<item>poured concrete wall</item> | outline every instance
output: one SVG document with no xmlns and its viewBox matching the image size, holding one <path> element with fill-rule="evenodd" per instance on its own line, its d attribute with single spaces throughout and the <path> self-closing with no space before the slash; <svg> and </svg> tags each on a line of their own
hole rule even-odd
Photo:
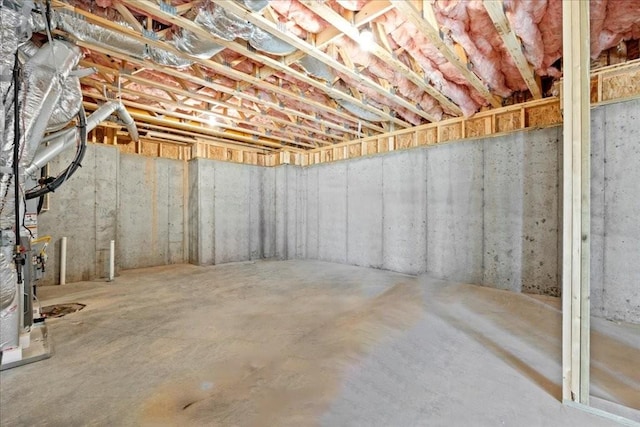
<svg viewBox="0 0 640 427">
<path fill-rule="evenodd" d="M 42 283 L 58 283 L 59 237 L 69 237 L 67 281 L 85 280 L 106 276 L 109 240 L 117 241 L 117 268 L 133 268 L 189 261 L 203 265 L 273 257 L 281 259 L 308 258 L 392 270 L 412 274 L 427 272 L 435 276 L 516 291 L 559 296 L 560 236 L 559 203 L 561 128 L 555 127 L 320 165 L 302 168 L 287 165 L 269 168 L 197 159 L 187 163 L 122 154 L 113 147 L 90 145 L 81 170 L 51 197 L 51 210 L 39 216 L 40 235 L 51 234 L 49 272 Z M 640 207 L 640 147 L 634 139 L 640 132 L 640 100 L 598 107 L 592 111 L 592 304 L 594 315 L 640 323 L 640 223 L 637 218 Z M 52 163 L 52 170 L 66 165 L 72 152 Z"/>
<path fill-rule="evenodd" d="M 411 274 L 426 272 L 438 277 L 513 290 L 558 295 L 558 148 L 560 133 L 558 127 L 460 143 L 450 144 L 314 166 L 305 169 L 307 190 L 306 207 L 306 257 L 328 261 L 386 269 Z M 289 230 L 287 241 L 300 240 L 300 230 Z M 301 217 L 298 203 L 296 216 Z"/>
<path fill-rule="evenodd" d="M 591 228 L 592 233 L 591 256 L 591 301 L 593 314 L 613 319 L 640 323 L 640 145 L 638 139 L 640 132 L 640 100 L 636 100 L 602 106 L 592 110 L 592 158 L 591 207 L 592 211 Z"/>
<path fill-rule="evenodd" d="M 487 206 L 487 213 L 484 209 L 483 196 L 484 149 L 485 141 L 480 140 L 464 143 L 438 146 L 426 151 L 428 162 L 428 171 L 426 187 L 427 197 L 427 254 L 425 271 L 442 278 L 458 280 L 470 283 L 483 283 L 483 240 L 484 236 L 483 219 L 492 217 L 491 205 Z M 516 233 L 512 238 L 519 238 Z M 522 197 L 519 192 L 516 197 Z"/>
<path fill-rule="evenodd" d="M 273 196 L 277 182 L 287 185 L 286 177 L 278 177 L 282 170 L 201 159 L 195 159 L 189 162 L 189 261 L 195 264 L 206 265 L 273 257 L 278 255 L 276 235 L 286 236 L 285 232 L 277 229 L 276 217 L 284 208 L 278 209 L 278 198 Z M 286 259 L 286 253 L 281 256 Z"/>
<path fill-rule="evenodd" d="M 39 215 L 39 235 L 52 235 L 53 241 L 47 250 L 49 257 L 45 276 L 39 283 L 43 285 L 59 283 L 59 259 L 60 239 L 64 236 L 68 238 L 67 253 L 67 282 L 107 277 L 108 271 L 110 240 L 116 240 L 116 270 L 185 262 L 187 258 L 185 250 L 185 187 L 185 164 L 179 161 L 122 154 L 114 147 L 90 144 L 87 148 L 82 167 L 54 193 L 50 194 L 49 210 Z M 50 163 L 51 173 L 56 173 L 67 165 L 74 153 L 67 152 Z"/>
<path fill-rule="evenodd" d="M 559 276 L 558 272 L 561 240 L 560 231 L 559 203 L 560 165 L 559 159 L 562 134 L 560 127 L 543 130 L 519 133 L 503 137 L 484 140 L 484 181 L 483 283 L 487 285 L 493 284 L 502 289 L 559 296 L 560 292 Z"/>
<path fill-rule="evenodd" d="M 120 154 L 117 213 L 118 214 L 117 262 L 118 268 L 129 269 L 186 262 L 185 243 L 185 164 L 181 161 L 158 158 L 151 158 L 130 154 Z"/>
<path fill-rule="evenodd" d="M 411 274 L 427 272 L 435 276 L 520 292 L 560 296 L 561 220 L 560 195 L 562 128 L 555 127 L 521 132 L 461 143 L 449 144 L 303 168 L 304 175 L 294 175 L 298 192 L 306 185 L 305 205 L 288 200 L 287 220 L 294 218 L 305 227 L 280 229 L 288 235 L 279 238 L 288 242 L 305 240 L 305 250 L 287 251 L 287 257 L 302 257 L 392 270 Z M 597 316 L 640 323 L 640 222 L 637 218 L 640 211 L 640 147 L 634 137 L 640 133 L 640 100 L 597 107 L 592 110 L 592 310 Z"/>
<path fill-rule="evenodd" d="M 119 160 L 119 151 L 111 147 L 89 145 L 86 150 L 82 167 L 57 190 L 49 195 L 49 210 L 40 214 L 38 218 L 38 236 L 51 235 L 52 241 L 47 249 L 48 259 L 45 275 L 38 285 L 55 284 L 59 283 L 59 274 L 60 240 L 63 236 L 68 238 L 66 277 L 67 282 L 90 280 L 97 277 L 103 277 L 108 265 L 108 253 L 110 241 L 117 237 L 117 184 Z M 75 154 L 69 150 L 50 163 L 50 174 L 56 174 L 68 165 Z"/>
</svg>

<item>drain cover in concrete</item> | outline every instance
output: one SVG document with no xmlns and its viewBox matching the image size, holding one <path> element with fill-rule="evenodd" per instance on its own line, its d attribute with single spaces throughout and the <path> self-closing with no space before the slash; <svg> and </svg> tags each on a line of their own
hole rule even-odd
<svg viewBox="0 0 640 427">
<path fill-rule="evenodd" d="M 48 306 L 42 307 L 42 313 L 43 317 L 52 318 L 61 317 L 81 310 L 87 305 L 78 303 L 68 303 L 66 304 L 59 304 Z"/>
</svg>

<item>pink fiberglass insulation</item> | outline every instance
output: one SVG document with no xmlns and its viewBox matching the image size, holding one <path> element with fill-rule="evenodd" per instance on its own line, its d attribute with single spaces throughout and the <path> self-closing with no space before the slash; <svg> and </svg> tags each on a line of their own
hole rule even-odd
<svg viewBox="0 0 640 427">
<path fill-rule="evenodd" d="M 417 102 L 423 110 L 432 115 L 438 117 L 442 117 L 442 110 L 436 101 L 434 100 L 420 88 L 410 81 L 400 72 L 392 68 L 383 61 L 367 52 L 363 52 L 354 42 L 349 39 L 344 38 L 338 42 L 352 60 L 357 60 L 356 64 L 366 66 L 367 72 L 376 77 L 384 79 L 397 89 L 398 94 L 413 102 Z M 389 105 L 389 99 L 366 87 L 358 82 L 358 87 L 363 91 L 371 92 L 370 98 L 375 99 L 383 105 Z M 416 116 L 414 113 L 410 113 L 413 122 Z M 408 117 L 406 121 L 410 121 Z"/>
<path fill-rule="evenodd" d="M 444 57 L 413 24 L 394 11 L 389 11 L 381 21 L 388 33 L 397 45 L 402 46 L 418 63 L 423 70 L 425 76 L 435 88 L 449 98 L 461 108 L 465 116 L 469 116 L 475 113 L 482 104 L 473 99 L 469 92 L 476 90 L 468 87 L 466 78 L 444 58 Z M 423 105 L 424 110 L 429 112 L 430 108 Z M 435 114 L 441 116 L 442 110 Z"/>
<path fill-rule="evenodd" d="M 503 97 L 508 97 L 514 90 L 506 85 L 505 76 L 501 68 L 502 56 L 500 49 L 502 42 L 490 18 L 481 2 L 471 1 L 439 1 L 434 4 L 436 16 L 443 31 L 450 32 L 450 36 L 464 48 L 473 66 L 473 70 L 484 82 L 488 84 L 491 90 Z M 519 73 L 516 68 L 515 73 Z"/>
<path fill-rule="evenodd" d="M 313 33 L 317 33 L 325 29 L 328 25 L 326 21 L 312 13 L 303 5 L 298 0 L 273 0 L 269 2 L 269 4 L 273 10 L 287 19 L 293 21 L 304 30 Z"/>
<path fill-rule="evenodd" d="M 590 50 L 592 58 L 597 58 L 601 51 L 600 46 L 600 35 L 604 29 L 606 14 L 607 16 L 607 6 L 608 0 L 592 0 L 590 3 Z"/>
<path fill-rule="evenodd" d="M 547 8 L 544 16 L 540 22 L 539 27 L 541 34 L 544 51 L 543 61 L 540 69 L 535 71 L 541 75 L 549 75 L 555 77 L 560 77 L 560 70 L 551 66 L 562 56 L 562 0 L 547 0 Z"/>
<path fill-rule="evenodd" d="M 637 1 L 631 0 L 609 0 L 590 4 L 592 28 L 591 33 L 591 56 L 596 59 L 602 51 L 615 46 L 623 40 L 634 39 L 640 38 L 640 5 Z M 606 3 L 605 15 L 602 19 L 604 5 L 601 3 Z"/>
<path fill-rule="evenodd" d="M 287 90 L 293 93 L 299 93 L 304 94 L 304 97 L 323 104 L 328 104 L 330 101 L 329 97 L 324 93 L 319 91 L 308 84 L 297 80 L 288 74 L 278 73 L 276 77 L 279 77 L 280 81 L 282 81 L 282 87 Z M 274 84 L 279 84 L 277 80 L 274 79 Z"/>
<path fill-rule="evenodd" d="M 302 112 L 309 115 L 320 114 L 325 120 L 337 123 L 344 122 L 344 119 L 338 117 L 324 111 L 318 111 L 303 98 L 296 98 L 286 97 L 288 98 L 277 99 L 276 102 L 281 102 L 282 106 L 293 110 Z M 314 91 L 311 87 L 303 83 L 292 80 L 292 83 L 298 87 L 303 93 Z M 261 99 L 271 101 L 273 102 L 274 100 L 270 93 L 260 90 L 258 90 L 257 96 Z M 329 105 L 330 100 L 324 95 L 320 95 L 323 97 L 324 101 L 317 100 L 322 104 Z M 314 96 L 315 97 L 319 96 L 316 92 Z M 283 80 L 287 80 L 284 77 Z"/>
<path fill-rule="evenodd" d="M 544 48 L 542 40 L 542 36 L 538 25 L 544 16 L 547 6 L 547 0 L 527 1 L 505 0 L 505 12 L 511 27 L 516 34 L 520 39 L 524 49 L 524 54 L 529 63 L 533 65 L 536 69 L 540 69 L 542 65 L 544 57 Z"/>
</svg>

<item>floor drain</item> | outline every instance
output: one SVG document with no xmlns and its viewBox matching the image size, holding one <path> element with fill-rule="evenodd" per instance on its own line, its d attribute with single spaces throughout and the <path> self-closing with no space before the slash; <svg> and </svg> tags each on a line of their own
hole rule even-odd
<svg viewBox="0 0 640 427">
<path fill-rule="evenodd" d="M 69 303 L 67 304 L 59 304 L 48 306 L 43 307 L 41 310 L 43 317 L 50 318 L 56 318 L 61 317 L 81 310 L 87 305 L 78 303 Z"/>
</svg>

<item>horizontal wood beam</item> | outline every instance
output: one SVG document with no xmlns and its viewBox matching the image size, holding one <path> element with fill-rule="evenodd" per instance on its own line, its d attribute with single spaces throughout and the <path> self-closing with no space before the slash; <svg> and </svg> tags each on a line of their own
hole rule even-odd
<svg viewBox="0 0 640 427">
<path fill-rule="evenodd" d="M 141 103 L 122 99 L 121 101 L 125 106 L 156 113 L 163 116 L 200 123 L 200 125 L 208 125 L 208 119 L 175 111 L 171 111 L 161 108 L 155 107 L 146 103 Z M 255 130 L 222 124 L 216 126 L 216 127 L 246 134 L 249 137 L 258 137 L 256 143 L 261 144 L 260 136 L 264 134 Z M 319 145 L 297 141 L 280 135 L 273 135 L 273 137 L 277 137 L 281 142 L 285 142 L 292 145 L 309 148 L 315 148 Z M 107 101 L 106 97 L 92 93 L 90 95 L 92 98 Z M 98 81 L 93 84 L 84 81 L 85 84 L 89 84 L 98 89 L 100 86 Z M 136 94 L 132 90 L 125 93 Z M 173 121 L 167 121 L 167 124 L 173 124 Z M 224 132 L 220 132 L 221 135 L 228 135 Z M 209 114 L 207 111 L 205 114 Z"/>
<path fill-rule="evenodd" d="M 164 118 L 156 117 L 136 111 L 129 111 L 132 118 L 138 122 L 148 123 L 180 129 L 225 139 L 243 142 L 255 145 L 262 145 L 274 148 L 282 149 L 285 145 L 277 142 L 260 139 L 255 139 L 234 134 L 216 131 L 212 129 L 190 123 L 185 123 L 177 120 L 173 121 Z M 94 110 L 97 104 L 84 101 L 83 104 L 86 108 Z M 292 147 L 286 147 L 289 150 L 302 152 L 303 150 Z"/>
<path fill-rule="evenodd" d="M 355 14 L 354 21 L 354 25 L 360 26 L 372 21 L 385 13 L 392 8 L 391 4 L 385 0 L 377 0 L 366 3 L 361 10 Z M 344 35 L 334 27 L 328 27 L 313 37 L 313 40 L 308 42 L 317 48 L 320 49 Z M 306 55 L 304 52 L 297 51 L 282 58 L 282 63 L 290 65 L 298 61 Z M 261 79 L 266 79 L 278 71 L 264 64 L 255 74 Z M 264 12 L 265 18 L 272 22 L 276 22 L 276 12 L 272 10 L 270 6 L 267 6 Z M 249 84 L 243 81 L 242 88 L 249 87 Z"/>
</svg>

